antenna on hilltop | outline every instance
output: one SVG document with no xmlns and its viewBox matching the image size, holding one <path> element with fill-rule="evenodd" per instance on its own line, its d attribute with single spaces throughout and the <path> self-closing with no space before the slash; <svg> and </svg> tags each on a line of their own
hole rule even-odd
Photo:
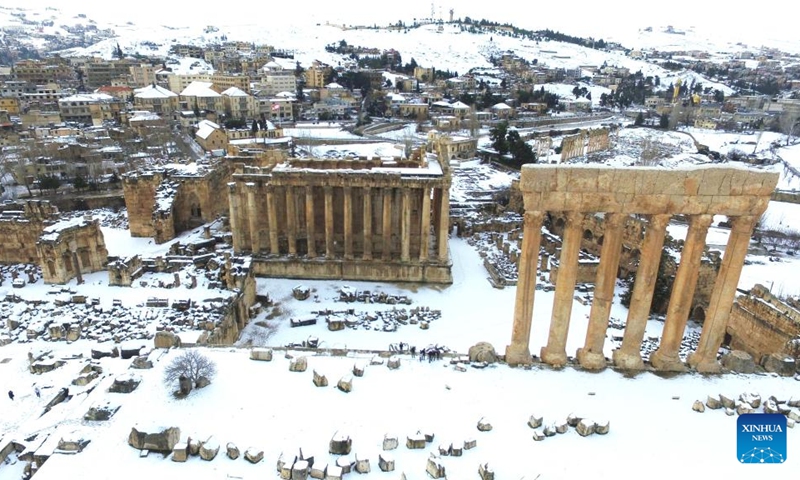
<svg viewBox="0 0 800 480">
<path fill-rule="evenodd" d="M 431 20 L 434 20 L 435 16 L 435 7 L 434 2 L 431 2 L 431 12 L 430 16 Z"/>
</svg>

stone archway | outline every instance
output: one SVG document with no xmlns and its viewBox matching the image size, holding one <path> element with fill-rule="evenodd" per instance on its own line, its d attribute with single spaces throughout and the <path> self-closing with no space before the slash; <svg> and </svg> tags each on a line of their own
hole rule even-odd
<svg viewBox="0 0 800 480">
<path fill-rule="evenodd" d="M 706 312 L 705 308 L 701 305 L 696 305 L 692 311 L 691 319 L 701 324 L 705 322 Z"/>
</svg>

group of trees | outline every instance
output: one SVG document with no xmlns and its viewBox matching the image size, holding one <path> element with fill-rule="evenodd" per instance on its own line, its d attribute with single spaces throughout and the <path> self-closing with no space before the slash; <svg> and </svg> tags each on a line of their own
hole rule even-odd
<svg viewBox="0 0 800 480">
<path fill-rule="evenodd" d="M 510 129 L 507 122 L 503 121 L 490 130 L 490 138 L 492 141 L 492 146 L 498 153 L 502 157 L 508 154 L 511 154 L 511 166 L 518 168 L 525 164 L 536 162 L 536 156 L 531 147 L 520 136 L 516 129 Z"/>
<path fill-rule="evenodd" d="M 559 104 L 559 95 L 545 91 L 544 86 L 543 86 L 538 90 L 528 90 L 518 89 L 516 93 L 517 99 L 520 103 L 545 103 L 549 110 L 556 109 Z"/>
</svg>

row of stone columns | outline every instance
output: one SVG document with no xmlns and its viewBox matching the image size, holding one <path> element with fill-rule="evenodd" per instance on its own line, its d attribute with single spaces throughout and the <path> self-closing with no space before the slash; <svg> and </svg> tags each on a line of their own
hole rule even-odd
<svg viewBox="0 0 800 480">
<path fill-rule="evenodd" d="M 444 263 L 448 261 L 447 240 L 449 225 L 449 194 L 446 189 L 424 187 L 419 189 L 403 188 L 400 193 L 399 231 L 400 241 L 400 258 L 401 262 L 419 261 L 423 262 L 430 261 L 429 241 L 431 230 L 431 217 L 433 213 L 434 228 L 438 250 L 436 260 Z M 231 195 L 231 229 L 237 233 L 246 225 L 249 231 L 249 238 L 234 234 L 234 248 L 238 251 L 244 250 L 261 251 L 262 226 L 266 227 L 270 254 L 281 255 L 279 240 L 278 213 L 278 190 L 271 188 L 266 189 L 266 205 L 260 204 L 257 193 L 259 189 L 254 183 L 246 183 L 243 196 Z M 376 194 L 382 197 L 381 207 L 382 261 L 390 261 L 392 254 L 392 228 L 394 188 L 362 187 L 363 209 L 363 245 L 362 260 L 373 260 L 373 198 Z M 324 218 L 325 258 L 335 258 L 334 229 L 335 224 L 333 187 L 323 185 L 324 205 L 314 205 L 314 186 L 304 186 L 305 210 L 298 213 L 304 216 L 308 258 L 316 258 L 321 252 L 317 251 L 316 241 L 317 235 L 315 216 L 317 208 L 324 208 Z M 297 255 L 297 241 L 301 226 L 297 224 L 298 215 L 297 206 L 298 195 L 302 195 L 300 187 L 284 186 L 285 208 L 285 231 L 289 255 Z M 353 226 L 354 208 L 353 187 L 343 187 L 343 214 L 341 218 L 344 237 L 344 259 L 353 261 L 355 232 Z M 421 195 L 421 212 L 419 216 L 419 225 L 412 224 L 412 195 Z M 419 257 L 411 259 L 411 242 L 412 232 L 420 235 Z M 266 225 L 263 225 L 262 209 L 266 206 Z M 432 192 L 435 211 L 432 212 L 431 197 Z"/>
<path fill-rule="evenodd" d="M 713 215 L 695 215 L 690 217 L 690 223 L 669 303 L 662 337 L 658 350 L 651 355 L 650 361 L 657 370 L 683 371 L 685 367 L 678 354 L 688 320 L 707 234 Z M 720 370 L 716 357 L 725 333 L 725 329 L 756 218 L 751 216 L 735 217 L 721 267 L 712 294 L 698 349 L 688 359 L 689 364 L 701 372 L 714 372 Z M 652 301 L 656 278 L 670 214 L 650 215 L 641 253 L 622 344 L 613 354 L 613 364 L 624 369 L 638 370 L 645 367 L 640 352 Z M 619 264 L 626 214 L 606 213 L 605 218 L 604 242 L 601 251 L 585 344 L 575 353 L 580 365 L 589 369 L 605 368 L 606 362 L 603 351 Z M 567 212 L 548 340 L 541 352 L 541 360 L 556 367 L 567 364 L 566 345 L 577 273 L 583 218 L 583 213 Z M 524 233 L 519 269 L 511 343 L 506 350 L 506 361 L 511 364 L 527 364 L 531 362 L 529 346 L 543 212 L 526 212 L 524 222 Z"/>
</svg>

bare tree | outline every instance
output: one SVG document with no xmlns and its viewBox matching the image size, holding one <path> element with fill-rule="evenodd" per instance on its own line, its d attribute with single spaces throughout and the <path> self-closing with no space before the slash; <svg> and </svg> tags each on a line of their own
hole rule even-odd
<svg viewBox="0 0 800 480">
<path fill-rule="evenodd" d="M 168 385 L 172 384 L 184 377 L 191 381 L 194 386 L 199 386 L 201 378 L 204 378 L 210 382 L 216 374 L 216 364 L 197 349 L 191 349 L 185 351 L 173 359 L 166 368 L 164 374 L 164 382 Z"/>
<path fill-rule="evenodd" d="M 800 113 L 795 109 L 785 109 L 781 114 L 778 121 L 781 132 L 786 135 L 786 146 L 790 144 L 792 136 L 797 127 L 800 122 Z"/>
</svg>

